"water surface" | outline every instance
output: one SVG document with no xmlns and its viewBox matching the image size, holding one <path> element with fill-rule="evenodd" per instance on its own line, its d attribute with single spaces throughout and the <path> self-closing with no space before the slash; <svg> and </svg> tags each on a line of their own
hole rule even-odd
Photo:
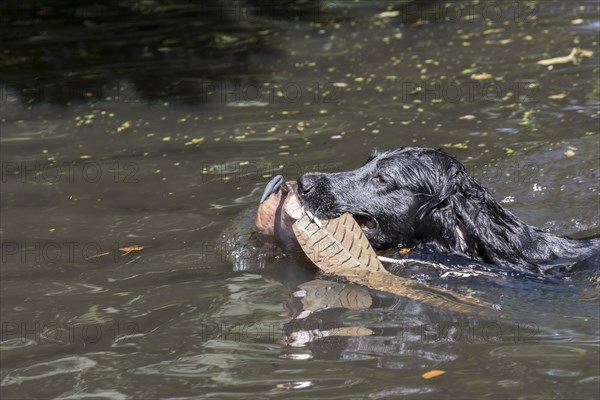
<svg viewBox="0 0 600 400">
<path fill-rule="evenodd" d="M 548 69 L 536 61 L 570 54 L 571 48 L 598 49 L 598 2 L 545 1 L 522 3 L 500 2 L 500 15 L 480 4 L 426 2 L 422 9 L 409 2 L 318 2 L 274 8 L 257 1 L 248 10 L 205 2 L 205 8 L 184 1 L 165 8 L 118 2 L 80 9 L 79 13 L 28 3 L 7 5 L 4 21 L 11 23 L 0 67 L 3 79 L 0 140 L 2 161 L 1 391 L 3 398 L 402 398 L 597 398 L 600 388 L 598 341 L 600 337 L 598 273 L 593 266 L 576 271 L 561 284 L 482 277 L 448 277 L 438 284 L 501 305 L 502 311 L 488 315 L 458 313 L 361 287 L 317 279 L 304 260 L 276 251 L 255 250 L 252 215 L 265 183 L 276 173 L 291 179 L 308 170 L 339 171 L 359 167 L 372 149 L 412 145 L 442 148 L 459 158 L 505 207 L 526 221 L 554 233 L 584 236 L 600 232 L 598 194 L 599 55 Z M 420 375 L 435 368 L 447 373 L 427 381 Z"/>
</svg>

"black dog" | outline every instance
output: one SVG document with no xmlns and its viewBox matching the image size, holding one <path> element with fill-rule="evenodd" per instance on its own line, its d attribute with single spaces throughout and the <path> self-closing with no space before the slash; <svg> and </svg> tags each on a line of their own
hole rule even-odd
<svg viewBox="0 0 600 400">
<path fill-rule="evenodd" d="M 332 218 L 348 212 L 353 215 L 374 247 L 383 248 L 395 246 L 404 247 L 424 246 L 438 253 L 464 256 L 481 263 L 498 265 L 525 272 L 544 272 L 565 257 L 580 258 L 600 249 L 600 238 L 578 240 L 557 236 L 526 224 L 496 202 L 488 191 L 467 174 L 462 164 L 454 158 L 439 150 L 423 148 L 407 147 L 373 154 L 363 166 L 353 171 L 338 173 L 310 173 L 302 175 L 298 180 L 298 191 L 306 209 L 321 218 Z"/>
</svg>

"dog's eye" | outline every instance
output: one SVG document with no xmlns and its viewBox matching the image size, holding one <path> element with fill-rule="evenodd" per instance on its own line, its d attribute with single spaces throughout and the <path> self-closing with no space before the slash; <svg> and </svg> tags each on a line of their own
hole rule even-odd
<svg viewBox="0 0 600 400">
<path fill-rule="evenodd" d="M 383 175 L 379 174 L 375 176 L 374 179 L 377 183 L 384 184 L 388 182 L 388 180 Z"/>
</svg>

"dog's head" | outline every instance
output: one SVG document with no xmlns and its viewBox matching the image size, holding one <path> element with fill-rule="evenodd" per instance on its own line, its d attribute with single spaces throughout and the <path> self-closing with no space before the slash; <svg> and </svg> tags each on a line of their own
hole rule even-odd
<svg viewBox="0 0 600 400">
<path fill-rule="evenodd" d="M 472 179 L 465 173 L 464 168 L 457 160 L 442 151 L 431 149 L 407 147 L 389 151 L 376 152 L 359 168 L 352 171 L 337 173 L 307 173 L 298 178 L 298 190 L 304 206 L 319 218 L 332 218 L 347 212 L 353 215 L 375 248 L 396 245 L 409 246 L 424 240 L 433 235 L 452 236 L 446 239 L 460 247 L 464 241 L 464 227 L 450 226 L 450 232 L 442 232 L 443 228 L 439 223 L 445 208 L 449 208 L 449 198 L 465 185 L 465 180 Z"/>
<path fill-rule="evenodd" d="M 555 260 L 565 256 L 576 254 L 577 245 L 568 239 L 546 233 L 521 221 L 495 201 L 489 191 L 477 183 L 465 170 L 464 166 L 453 157 L 439 150 L 423 148 L 407 147 L 389 151 L 375 152 L 359 169 L 338 173 L 311 173 L 302 175 L 298 180 L 298 190 L 304 207 L 320 218 L 333 218 L 347 212 L 354 216 L 372 245 L 379 248 L 394 246 L 411 247 L 421 243 L 438 252 L 459 254 L 477 261 L 508 266 L 513 269 L 538 272 L 558 265 Z"/>
</svg>

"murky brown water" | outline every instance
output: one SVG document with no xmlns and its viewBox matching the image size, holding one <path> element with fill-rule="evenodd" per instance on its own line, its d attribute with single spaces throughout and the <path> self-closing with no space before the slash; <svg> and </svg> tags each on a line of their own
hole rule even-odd
<svg viewBox="0 0 600 400">
<path fill-rule="evenodd" d="M 541 1 L 532 3 L 499 1 L 499 11 L 466 1 L 414 11 L 409 2 L 391 2 L 401 14 L 385 13 L 387 2 L 370 1 L 353 5 L 329 2 L 329 12 L 302 12 L 296 22 L 288 13 L 261 14 L 250 19 L 261 32 L 215 23 L 211 34 L 189 13 L 198 11 L 187 2 L 163 19 L 147 10 L 136 10 L 141 15 L 151 15 L 155 34 L 140 25 L 85 25 L 96 30 L 78 44 L 72 30 L 48 29 L 45 34 L 55 59 L 33 45 L 24 23 L 13 35 L 3 60 L 1 147 L 2 165 L 1 384 L 2 398 L 386 398 L 597 398 L 600 390 L 600 300 L 597 267 L 575 272 L 566 282 L 555 284 L 481 277 L 445 279 L 444 286 L 502 305 L 502 312 L 485 316 L 461 314 L 359 287 L 318 280 L 302 260 L 276 252 L 263 253 L 253 248 L 252 214 L 267 179 L 280 172 L 290 179 L 308 170 L 344 170 L 358 167 L 372 149 L 412 145 L 444 148 L 464 162 L 504 205 L 528 222 L 559 234 L 599 234 L 599 59 L 597 53 L 577 64 L 556 65 L 551 71 L 535 62 L 569 54 L 573 47 L 598 50 L 598 2 Z M 113 60 L 100 50 L 114 45 L 113 30 L 148 52 L 120 47 Z M 427 381 L 420 375 L 436 368 L 447 373 Z M 27 53 L 49 73 L 28 67 Z M 103 10 L 83 18 L 98 22 Z M 71 62 L 51 64 L 64 56 Z"/>
</svg>

